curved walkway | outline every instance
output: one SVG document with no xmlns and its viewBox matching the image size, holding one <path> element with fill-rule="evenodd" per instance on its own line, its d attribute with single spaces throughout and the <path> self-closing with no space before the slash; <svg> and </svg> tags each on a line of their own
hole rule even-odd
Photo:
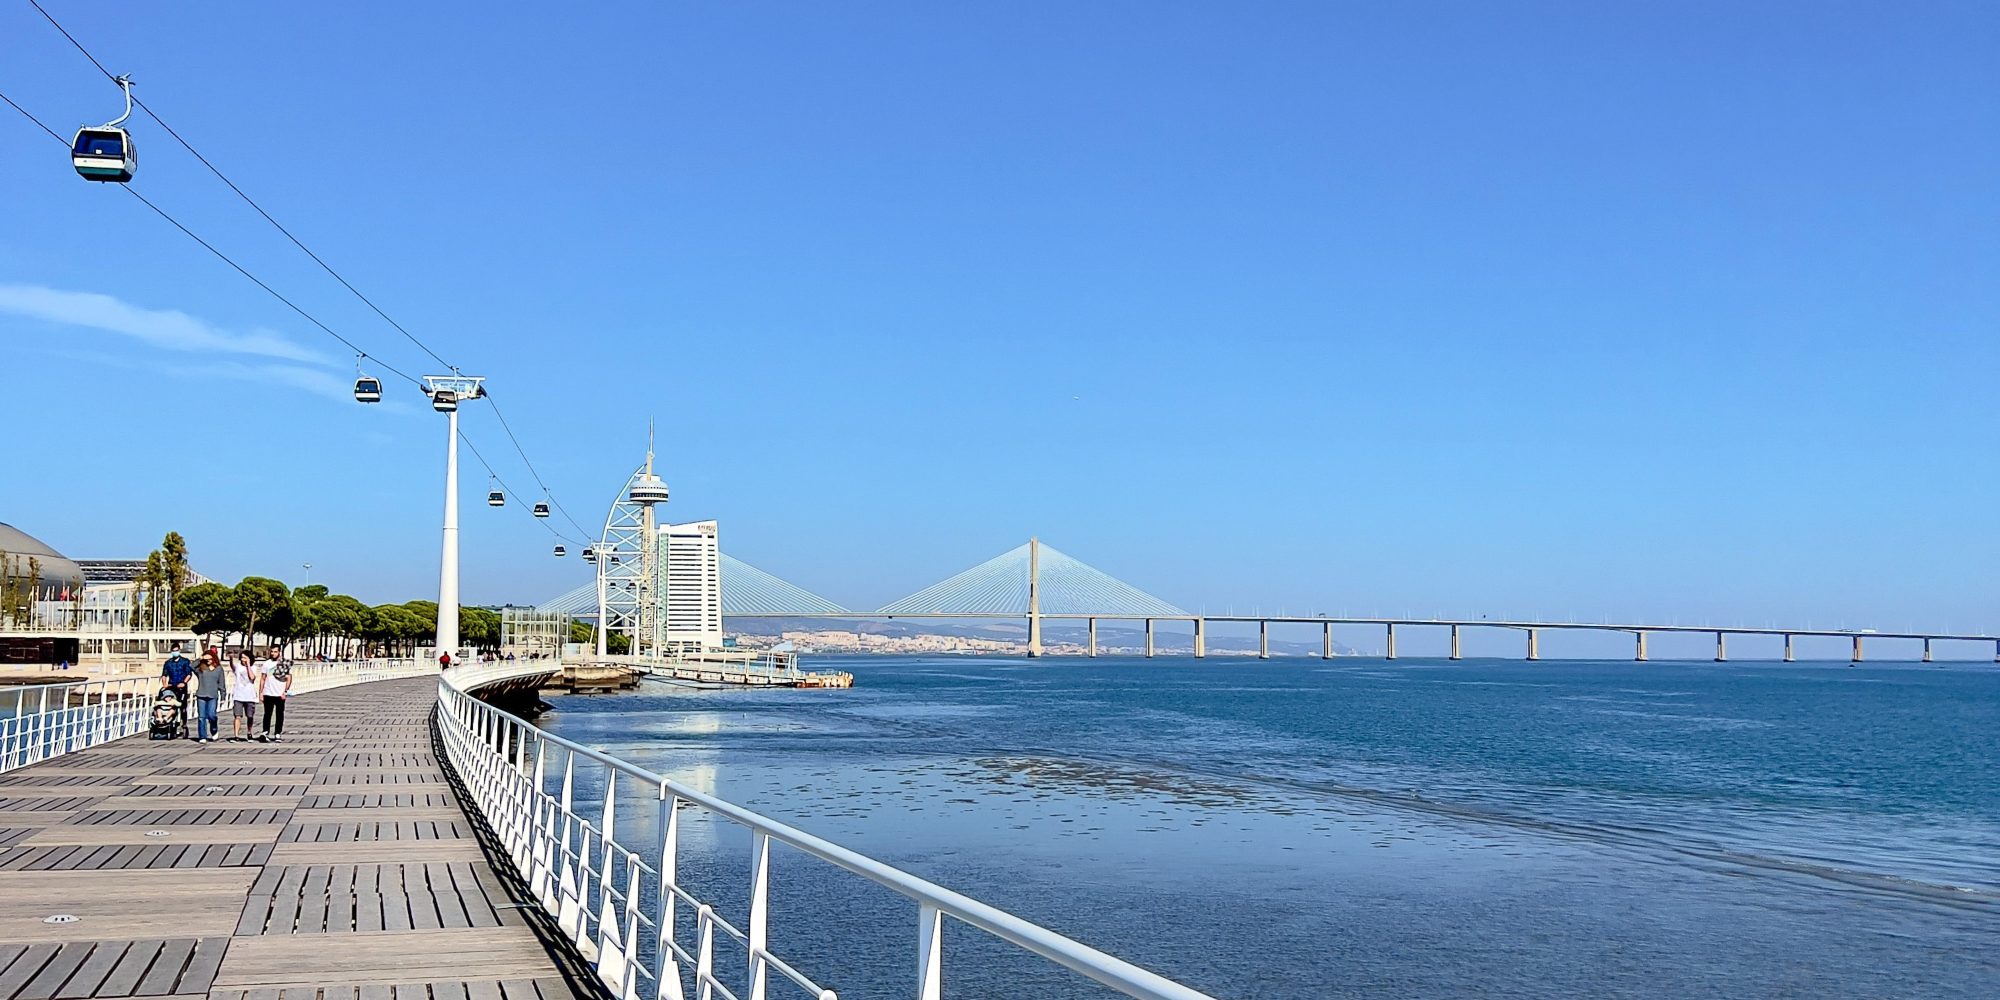
<svg viewBox="0 0 2000 1000">
<path fill-rule="evenodd" d="M 214 1000 L 566 1000 L 595 992 L 529 910 L 513 882 L 486 861 L 480 828 L 467 816 L 435 753 L 429 718 L 436 700 L 436 677 L 374 682 L 294 697 L 282 744 L 120 740 L 0 774 L 0 1000 L 84 1000 L 119 997 L 202 997 Z"/>
</svg>

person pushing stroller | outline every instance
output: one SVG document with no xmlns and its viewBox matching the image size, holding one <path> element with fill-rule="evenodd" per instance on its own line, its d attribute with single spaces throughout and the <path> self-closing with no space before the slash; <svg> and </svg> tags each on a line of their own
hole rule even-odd
<svg viewBox="0 0 2000 1000">
<path fill-rule="evenodd" d="M 176 642 L 163 666 L 161 674 L 164 689 L 172 692 L 178 703 L 179 723 L 178 728 L 182 734 L 186 734 L 187 713 L 191 700 L 189 686 L 195 672 L 194 664 L 187 658 L 180 644 Z"/>
</svg>

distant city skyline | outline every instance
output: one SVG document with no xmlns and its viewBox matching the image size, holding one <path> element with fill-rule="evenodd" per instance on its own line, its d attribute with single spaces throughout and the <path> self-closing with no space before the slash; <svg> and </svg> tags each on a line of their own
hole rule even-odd
<svg viewBox="0 0 2000 1000">
<path fill-rule="evenodd" d="M 373 7 L 352 18 L 252 5 L 56 12 L 156 110 L 400 322 L 492 387 L 557 500 L 594 532 L 658 419 L 671 521 L 723 520 L 727 553 L 849 606 L 877 606 L 1036 536 L 1189 611 L 1601 618 L 1959 629 L 2000 627 L 1990 569 L 2000 558 L 2000 428 L 1985 385 L 2000 359 L 1995 129 L 1987 128 L 1998 12 L 1981 4 L 1763 5 L 1696 17 L 1687 7 L 1036 7 L 982 10 L 885 3 L 806 9 Z M 176 529 L 209 576 L 275 575 L 386 602 L 435 594 L 443 428 L 419 397 L 397 386 L 374 408 L 349 400 L 354 358 L 125 195 L 80 181 L 35 126 L 1 107 L 0 179 L 15 196 L 0 231 L 0 328 L 14 413 L 1 518 L 75 558 L 138 557 Z M 407 372 L 437 367 L 299 254 L 143 118 L 139 189 L 338 330 Z M 485 475 L 469 456 L 462 497 L 467 602 L 536 602 L 586 581 L 589 568 L 523 511 L 540 493 L 491 413 L 466 407 L 466 433 L 516 493 L 508 508 L 484 508 Z M 0 9 L 10 56 L 0 90 L 61 130 L 116 114 L 117 92 L 29 7 Z M 477 162 L 432 164 L 430 150 L 463 142 Z"/>
</svg>

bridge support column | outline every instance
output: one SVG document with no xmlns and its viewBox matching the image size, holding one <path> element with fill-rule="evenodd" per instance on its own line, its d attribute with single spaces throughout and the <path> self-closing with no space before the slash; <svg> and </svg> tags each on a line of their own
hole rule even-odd
<svg viewBox="0 0 2000 1000">
<path fill-rule="evenodd" d="M 1089 658 L 1098 656 L 1097 639 L 1097 618 L 1089 618 L 1087 622 L 1088 638 L 1087 645 Z"/>
<path fill-rule="evenodd" d="M 1385 624 L 1385 659 L 1393 660 L 1397 658 L 1395 639 L 1395 624 Z"/>
<path fill-rule="evenodd" d="M 1790 634 L 1784 635 L 1783 658 L 1784 662 L 1792 662 L 1795 660 L 1794 647 L 1794 637 Z"/>
<path fill-rule="evenodd" d="M 1727 662 L 1726 638 L 1726 634 L 1720 631 L 1715 633 L 1716 639 L 1716 649 L 1714 658 L 1715 662 Z"/>
<path fill-rule="evenodd" d="M 1268 659 L 1270 655 L 1268 636 L 1268 621 L 1259 621 L 1259 659 Z"/>
<path fill-rule="evenodd" d="M 1043 651 L 1041 614 L 1039 604 L 1039 545 L 1038 538 L 1031 538 L 1029 549 L 1028 642 L 1027 655 L 1032 658 L 1041 656 Z"/>
<path fill-rule="evenodd" d="M 1922 662 L 1928 663 L 1933 661 L 1932 638 L 1926 637 L 1923 641 L 1923 645 Z"/>
<path fill-rule="evenodd" d="M 1539 659 L 1539 629 L 1530 627 L 1527 631 L 1527 650 L 1526 659 L 1533 661 Z"/>
<path fill-rule="evenodd" d="M 1643 662 L 1648 660 L 1648 651 L 1647 646 L 1648 634 L 1643 631 L 1635 632 L 1636 640 L 1635 661 Z"/>
<path fill-rule="evenodd" d="M 1154 655 L 1154 620 L 1148 617 L 1144 622 L 1144 656 L 1151 659 Z"/>
<path fill-rule="evenodd" d="M 1330 622 L 1323 624 L 1322 659 L 1331 659 L 1333 655 L 1333 642 Z M 1996 659 L 2000 659 L 2000 650 L 1996 650 Z"/>
<path fill-rule="evenodd" d="M 1858 663 L 1863 661 L 1864 657 L 1863 640 L 1860 635 L 1855 635 L 1852 639 L 1851 658 L 1851 662 Z"/>
<path fill-rule="evenodd" d="M 1459 625 L 1453 623 L 1450 627 L 1450 645 L 1449 660 L 1461 660 L 1461 634 Z"/>
<path fill-rule="evenodd" d="M 1205 620 L 1196 617 L 1193 621 L 1193 636 L 1192 643 L 1193 655 L 1197 658 L 1204 658 L 1206 654 L 1205 649 Z"/>
</svg>

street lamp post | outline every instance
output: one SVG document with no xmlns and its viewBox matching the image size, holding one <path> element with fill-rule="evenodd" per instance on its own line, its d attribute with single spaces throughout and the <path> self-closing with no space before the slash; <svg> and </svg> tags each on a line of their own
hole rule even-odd
<svg viewBox="0 0 2000 1000">
<path fill-rule="evenodd" d="M 449 655 L 454 663 L 460 659 L 459 639 L 458 450 L 458 403 L 462 400 L 476 399 L 483 396 L 483 378 L 455 374 L 450 376 L 425 376 L 424 381 L 434 409 L 448 416 L 448 436 L 436 645 L 440 653 Z"/>
</svg>

